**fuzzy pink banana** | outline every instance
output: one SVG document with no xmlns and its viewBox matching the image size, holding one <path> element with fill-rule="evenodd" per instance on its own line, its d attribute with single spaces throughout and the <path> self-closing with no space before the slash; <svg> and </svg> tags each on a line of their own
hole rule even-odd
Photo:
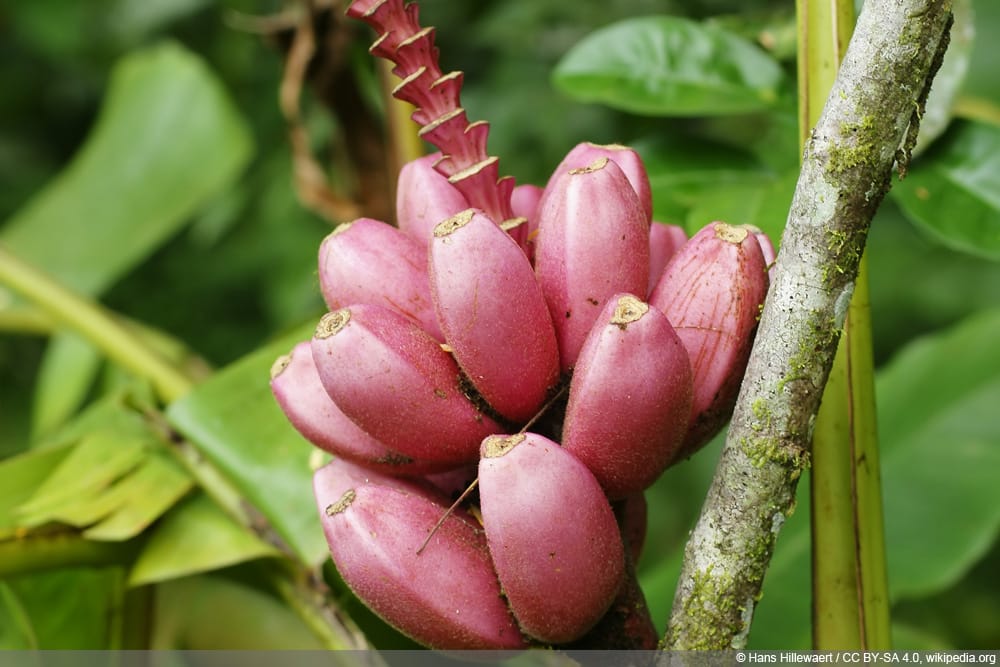
<svg viewBox="0 0 1000 667">
<path fill-rule="evenodd" d="M 483 441 L 479 469 L 481 511 L 483 523 L 495 568 L 512 610 L 522 629 L 529 635 L 546 642 L 563 643 L 579 638 L 603 616 L 623 584 L 625 551 L 612 510 L 596 479 L 581 462 L 558 444 L 539 435 L 530 433 L 510 436 L 491 436 Z"/>
<path fill-rule="evenodd" d="M 306 341 L 296 345 L 289 354 L 279 358 L 272 367 L 270 384 L 272 392 L 289 421 L 312 444 L 334 455 L 364 464 L 373 470 L 398 475 L 417 475 L 441 470 L 442 466 L 420 461 L 390 449 L 360 428 L 341 411 L 324 389 L 314 362 L 310 343 Z"/>
<path fill-rule="evenodd" d="M 633 563 L 639 564 L 646 538 L 648 521 L 648 504 L 643 492 L 638 492 L 627 497 L 615 505 L 623 540 Z"/>
<path fill-rule="evenodd" d="M 433 165 L 443 157 L 439 152 L 421 157 L 406 164 L 401 168 L 398 180 L 396 206 L 398 227 L 401 231 L 418 240 L 426 246 L 430 241 L 434 227 L 440 222 L 469 207 L 465 198 L 444 176 L 434 169 Z"/>
<path fill-rule="evenodd" d="M 647 294 L 650 294 L 658 282 L 671 258 L 687 242 L 688 238 L 684 230 L 681 226 L 654 222 L 650 228 L 650 270 Z"/>
<path fill-rule="evenodd" d="M 524 184 L 514 187 L 511 197 L 511 204 L 514 216 L 523 217 L 531 221 L 535 219 L 538 207 L 544 190 L 539 186 L 531 184 Z"/>
<path fill-rule="evenodd" d="M 688 350 L 694 377 L 694 398 L 690 429 L 680 454 L 685 457 L 709 440 L 727 421 L 733 408 L 752 345 L 760 310 L 768 288 L 768 277 L 760 243 L 747 228 L 716 222 L 704 227 L 675 255 L 650 297 L 650 303 L 664 312 Z"/>
<path fill-rule="evenodd" d="M 314 477 L 314 491 L 331 556 L 345 582 L 374 612 L 405 634 L 428 647 L 446 649 L 521 649 L 527 646 L 504 602 L 481 529 L 464 514 L 451 514 L 432 537 L 423 552 L 416 553 L 446 509 L 444 499 L 437 499 L 420 489 L 408 490 L 398 482 L 388 486 L 378 482 L 358 483 L 343 491 L 345 477 L 335 467 L 319 469 Z"/>
<path fill-rule="evenodd" d="M 693 389 L 691 367 L 685 347 L 664 314 L 630 294 L 618 294 L 609 300 L 582 348 L 571 382 L 561 444 L 589 468 L 611 499 L 620 499 L 643 490 L 654 482 L 675 456 L 685 436 L 691 411 Z"/>
<path fill-rule="evenodd" d="M 559 353 L 554 330 L 544 297 L 528 259 L 515 241 L 481 211 L 468 209 L 435 226 L 430 252 L 430 285 L 438 319 L 446 341 L 464 372 L 485 400 L 500 414 L 514 422 L 525 422 L 535 414 L 559 378 Z"/>
<path fill-rule="evenodd" d="M 312 340 L 313 356 L 324 388 L 341 410 L 362 429 L 390 448 L 418 460 L 454 467 L 476 461 L 479 442 L 490 433 L 502 432 L 502 428 L 479 410 L 462 391 L 459 368 L 451 356 L 433 339 L 411 320 L 391 309 L 371 304 L 361 304 L 329 313 L 322 318 Z"/>
<path fill-rule="evenodd" d="M 544 191 L 541 187 L 530 184 L 515 186 L 511 196 L 511 204 L 514 215 L 527 221 L 518 239 L 519 244 L 532 264 L 534 263 L 535 249 L 535 239 L 537 235 L 538 223 L 537 217 L 538 209 Z"/>
<path fill-rule="evenodd" d="M 535 269 L 547 301 L 559 342 L 562 370 L 573 368 L 586 336 L 607 300 L 617 292 L 640 294 L 647 290 L 649 277 L 649 226 L 638 198 L 621 169 L 610 159 L 602 157 L 587 167 L 568 171 L 559 175 L 543 197 L 538 214 L 539 226 L 535 252 Z"/>
<path fill-rule="evenodd" d="M 773 280 L 774 268 L 774 264 L 776 260 L 776 251 L 773 242 L 762 230 L 755 226 L 747 224 L 742 226 L 749 230 L 756 238 L 760 245 L 768 272 L 769 279 Z"/>
<path fill-rule="evenodd" d="M 373 303 L 391 307 L 413 319 L 433 336 L 441 340 L 442 336 L 434 312 L 427 275 L 427 245 L 382 222 L 367 218 L 362 218 L 339 226 L 324 239 L 319 250 L 319 281 L 324 298 L 329 308 L 334 310 L 356 303 Z"/>
<path fill-rule="evenodd" d="M 607 157 L 616 163 L 624 172 L 637 195 L 645 213 L 647 223 L 652 221 L 652 198 L 650 182 L 642 159 L 634 149 L 620 144 L 597 144 L 589 142 L 583 142 L 571 149 L 551 175 L 547 188 L 551 188 L 559 175 L 572 169 L 585 167 L 600 158 Z"/>
</svg>

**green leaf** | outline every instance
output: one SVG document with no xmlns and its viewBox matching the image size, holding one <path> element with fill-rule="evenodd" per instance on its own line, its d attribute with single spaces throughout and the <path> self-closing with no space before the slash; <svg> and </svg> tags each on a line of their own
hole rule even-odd
<svg viewBox="0 0 1000 667">
<path fill-rule="evenodd" d="M 1000 401 L 1000 359 L 995 342 L 1000 338 L 1000 310 L 986 311 L 941 334 L 921 339 L 904 349 L 878 378 L 879 430 L 883 448 L 883 480 L 891 596 L 895 598 L 922 596 L 939 591 L 957 581 L 994 544 L 1000 530 L 1000 489 L 995 471 L 1000 470 L 1000 422 L 995 418 Z"/>
<path fill-rule="evenodd" d="M 156 606 L 157 630 L 153 648 L 160 650 L 320 650 L 324 648 L 316 637 L 290 609 L 274 598 L 257 590 L 219 576 L 203 575 L 170 581 L 158 587 Z"/>
<path fill-rule="evenodd" d="M 79 512 L 67 512 L 56 517 L 72 525 L 83 526 L 100 521 L 83 532 L 84 537 L 95 540 L 118 541 L 126 540 L 139 534 L 177 502 L 193 487 L 193 482 L 184 469 L 164 452 L 155 450 L 128 476 L 114 485 L 95 502 L 81 508 Z"/>
<path fill-rule="evenodd" d="M 690 235 L 713 221 L 722 221 L 731 224 L 751 224 L 765 232 L 777 249 L 786 223 L 791 202 L 798 179 L 798 173 L 794 172 L 778 177 L 773 177 L 762 183 L 740 183 L 722 184 L 705 194 L 689 212 L 685 223 Z"/>
<path fill-rule="evenodd" d="M 170 43 L 136 52 L 124 58 L 114 70 L 100 116 L 90 136 L 69 166 L 4 226 L 0 238 L 13 252 L 53 274 L 58 280 L 88 295 L 101 292 L 148 256 L 189 221 L 193 213 L 235 178 L 250 157 L 252 146 L 248 129 L 212 72 L 197 56 L 176 44 Z"/>
<path fill-rule="evenodd" d="M 641 155 L 648 174 L 653 195 L 655 219 L 675 224 L 683 224 L 690 208 L 707 199 L 714 199 L 718 188 L 730 185 L 765 185 L 773 180 L 773 175 L 750 154 L 742 150 L 705 140 L 659 137 L 655 139 L 635 143 L 634 147 Z"/>
<path fill-rule="evenodd" d="M 773 58 L 747 40 L 716 26 L 703 25 L 680 17 L 656 16 L 622 21 L 596 31 L 574 46 L 561 60 L 554 73 L 554 83 L 559 89 L 578 100 L 603 103 L 614 108 L 641 114 L 670 116 L 725 115 L 766 109 L 776 102 L 784 73 Z"/>
<path fill-rule="evenodd" d="M 39 650 L 104 650 L 110 648 L 112 628 L 108 621 L 120 603 L 122 590 L 121 571 L 115 568 L 75 568 L 11 577 L 5 581 L 16 596 L 29 620 Z"/>
<path fill-rule="evenodd" d="M 38 646 L 26 611 L 18 598 L 8 585 L 0 580 L 0 650 L 37 650 Z"/>
<path fill-rule="evenodd" d="M 148 453 L 148 443 L 111 430 L 106 430 L 93 433 L 85 437 L 17 511 L 24 526 L 33 527 L 52 521 L 69 512 L 79 512 L 82 507 L 99 501 L 104 490 L 120 477 L 130 472 L 144 460 Z"/>
<path fill-rule="evenodd" d="M 73 446 L 30 451 L 0 462 L 0 542 L 16 534 L 18 527 L 22 525 L 21 518 L 15 511 L 34 494 L 43 481 L 50 476 L 54 468 L 60 464 L 72 450 Z"/>
<path fill-rule="evenodd" d="M 955 249 L 995 260 L 1000 260 L 1000 127 L 974 122 L 960 122 L 914 164 L 906 178 L 890 191 L 907 215 L 943 244 Z"/>
<path fill-rule="evenodd" d="M 269 370 L 275 359 L 290 350 L 295 343 L 308 338 L 314 327 L 310 325 L 254 353 L 225 369 L 170 406 L 167 413 L 168 420 L 213 463 L 266 518 L 297 556 L 306 563 L 316 565 L 328 555 L 312 492 L 312 471 L 310 460 L 316 450 L 290 426 L 271 394 L 269 383 Z"/>
<path fill-rule="evenodd" d="M 253 559 L 280 555 L 278 551 L 235 522 L 204 494 L 197 494 L 175 507 L 156 525 L 139 554 L 129 574 L 128 581 L 131 586 L 148 584 L 221 568 Z"/>
<path fill-rule="evenodd" d="M 101 354 L 89 343 L 75 332 L 60 332 L 50 338 L 36 381 L 33 406 L 32 427 L 34 435 L 42 435 L 60 426 L 79 409 L 93 385 L 101 364 Z"/>
</svg>

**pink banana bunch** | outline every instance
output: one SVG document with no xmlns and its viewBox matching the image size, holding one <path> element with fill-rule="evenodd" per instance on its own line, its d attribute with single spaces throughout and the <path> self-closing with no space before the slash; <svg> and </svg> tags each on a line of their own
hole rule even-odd
<svg viewBox="0 0 1000 667">
<path fill-rule="evenodd" d="M 625 146 L 581 144 L 568 153 L 544 188 L 499 178 L 497 160 L 484 151 L 488 125 L 469 122 L 459 102 L 461 75 L 439 70 L 432 29 L 419 27 L 416 5 L 397 0 L 355 0 L 347 14 L 368 22 L 380 34 L 371 52 L 392 60 L 402 81 L 395 94 L 419 107 L 413 116 L 440 153 L 413 161 L 401 171 L 397 191 L 398 228 L 367 217 L 339 226 L 319 246 L 319 284 L 330 311 L 319 322 L 311 340 L 300 343 L 272 367 L 271 389 L 290 422 L 306 439 L 335 457 L 314 475 L 314 492 L 334 562 L 348 587 L 377 614 L 415 640 L 439 649 L 523 648 L 532 645 L 654 649 L 658 638 L 634 575 L 645 533 L 647 508 L 642 494 L 667 467 L 693 452 L 723 425 L 732 407 L 767 286 L 767 267 L 757 230 L 715 222 L 688 239 L 681 228 L 653 221 L 649 180 L 639 154 Z M 479 493 L 451 510 L 449 500 L 475 478 Z"/>
</svg>

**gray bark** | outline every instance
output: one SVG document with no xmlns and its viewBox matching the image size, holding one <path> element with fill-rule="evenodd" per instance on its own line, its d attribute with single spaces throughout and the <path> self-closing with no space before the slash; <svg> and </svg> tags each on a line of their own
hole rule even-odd
<svg viewBox="0 0 1000 667">
<path fill-rule="evenodd" d="M 689 540 L 664 645 L 672 649 L 719 649 L 744 648 L 764 576 L 780 527 L 793 508 L 798 477 L 809 464 L 812 428 L 850 300 L 870 222 L 889 187 L 894 163 L 903 174 L 929 84 L 947 42 L 951 0 L 866 0 L 832 92 L 807 144 L 774 276 L 722 456 L 699 520 Z"/>
</svg>

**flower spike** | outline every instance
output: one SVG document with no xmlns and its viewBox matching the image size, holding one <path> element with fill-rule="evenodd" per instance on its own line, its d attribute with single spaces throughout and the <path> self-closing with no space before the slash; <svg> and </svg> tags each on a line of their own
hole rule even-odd
<svg viewBox="0 0 1000 667">
<path fill-rule="evenodd" d="M 347 9 L 347 15 L 371 25 L 379 35 L 370 49 L 371 54 L 394 62 L 393 71 L 402 81 L 394 90 L 392 95 L 417 107 L 411 118 L 421 126 L 420 136 L 439 148 L 444 156 L 433 166 L 441 173 L 465 196 L 471 206 L 482 209 L 491 219 L 502 222 L 514 217 L 509 201 L 515 183 L 511 177 L 499 178 L 498 159 L 487 153 L 488 124 L 482 121 L 470 123 L 460 101 L 462 74 L 458 72 L 443 73 L 440 68 L 437 48 L 434 43 L 434 27 L 420 28 L 417 4 L 405 4 L 404 0 L 356 0 Z"/>
</svg>

